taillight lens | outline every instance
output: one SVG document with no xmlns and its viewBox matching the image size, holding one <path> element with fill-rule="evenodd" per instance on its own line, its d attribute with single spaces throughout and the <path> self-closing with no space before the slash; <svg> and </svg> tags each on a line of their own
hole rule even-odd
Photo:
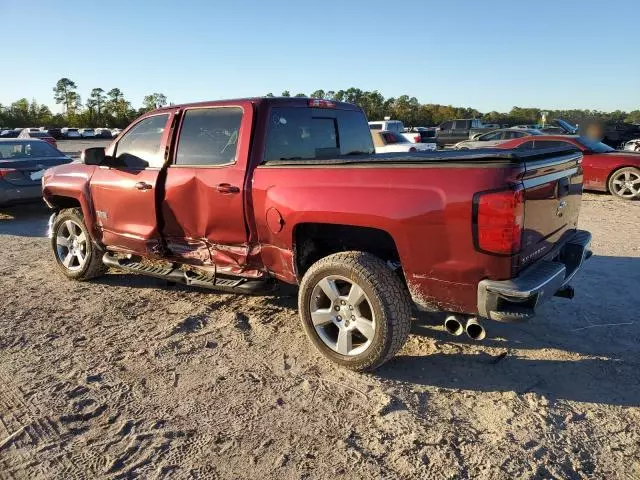
<svg viewBox="0 0 640 480">
<path fill-rule="evenodd" d="M 15 172 L 18 170 L 11 168 L 0 168 L 0 178 L 8 175 L 11 173 Z"/>
<path fill-rule="evenodd" d="M 414 137 L 415 143 L 421 143 L 421 137 L 420 135 L 417 135 Z"/>
<path fill-rule="evenodd" d="M 515 190 L 509 190 L 476 194 L 474 198 L 475 218 L 474 217 L 476 246 L 480 250 L 490 253 L 510 255 L 519 252 L 521 247 L 521 238 L 524 222 L 524 190 L 520 188 Z"/>
</svg>

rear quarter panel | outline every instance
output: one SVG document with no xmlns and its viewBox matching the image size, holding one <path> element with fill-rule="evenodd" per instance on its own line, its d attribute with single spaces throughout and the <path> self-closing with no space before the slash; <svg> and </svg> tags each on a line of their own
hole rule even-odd
<svg viewBox="0 0 640 480">
<path fill-rule="evenodd" d="M 476 312 L 477 283 L 484 278 L 502 279 L 511 277 L 511 259 L 491 256 L 476 251 L 473 244 L 472 227 L 472 199 L 475 192 L 497 188 L 517 179 L 522 172 L 520 166 L 439 165 L 355 166 L 259 166 L 254 170 L 252 200 L 257 232 L 265 267 L 280 279 L 292 283 L 297 281 L 294 258 L 294 231 L 296 226 L 305 223 L 329 223 L 377 228 L 390 234 L 396 245 L 412 297 L 422 306 L 465 312 Z M 283 219 L 282 231 L 276 232 L 266 219 L 275 209 Z"/>
</svg>

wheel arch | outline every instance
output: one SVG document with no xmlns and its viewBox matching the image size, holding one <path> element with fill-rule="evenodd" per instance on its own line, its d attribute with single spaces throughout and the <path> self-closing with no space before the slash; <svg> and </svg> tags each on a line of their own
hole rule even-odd
<svg viewBox="0 0 640 480">
<path fill-rule="evenodd" d="M 400 267 L 400 258 L 397 246 L 393 238 L 389 232 L 376 228 L 345 224 L 315 223 L 300 223 L 293 228 L 293 243 L 294 265 L 296 276 L 299 282 L 310 266 L 322 258 L 335 253 L 356 250 L 370 253 L 395 266 Z"/>
</svg>

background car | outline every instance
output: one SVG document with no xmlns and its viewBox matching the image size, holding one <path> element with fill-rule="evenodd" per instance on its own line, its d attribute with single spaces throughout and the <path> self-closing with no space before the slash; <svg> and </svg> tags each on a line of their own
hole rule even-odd
<svg viewBox="0 0 640 480">
<path fill-rule="evenodd" d="M 109 139 L 113 138 L 113 136 L 111 130 L 107 128 L 98 128 L 94 130 L 97 138 Z"/>
<path fill-rule="evenodd" d="M 25 128 L 27 129 L 23 129 L 17 137 L 18 138 L 22 139 L 35 138 L 39 139 L 48 143 L 55 147 L 57 147 L 56 141 L 48 132 L 39 130 L 35 131 L 32 129 Z"/>
<path fill-rule="evenodd" d="M 112 137 L 114 138 L 118 136 L 122 131 L 122 129 L 118 128 L 113 128 L 112 130 L 111 128 Z"/>
<path fill-rule="evenodd" d="M 96 136 L 95 130 L 92 128 L 83 128 L 79 130 L 80 135 L 84 138 L 95 138 Z"/>
<path fill-rule="evenodd" d="M 460 142 L 453 147 L 458 150 L 462 150 L 484 148 L 494 147 L 495 146 L 513 139 L 525 137 L 533 135 L 541 135 L 540 131 L 536 129 L 514 128 L 510 128 L 506 129 L 500 129 L 487 133 L 478 135 L 471 139 Z"/>
<path fill-rule="evenodd" d="M 578 149 L 583 153 L 584 189 L 589 190 L 608 192 L 618 198 L 627 200 L 640 199 L 640 155 L 632 152 L 616 150 L 604 143 L 580 136 L 545 136 L 525 137 L 500 144 L 496 148 L 523 150 L 538 150 L 564 146 L 570 146 Z"/>
<path fill-rule="evenodd" d="M 61 129 L 62 136 L 66 139 L 77 139 L 82 138 L 81 134 L 77 128 L 75 128 L 65 127 Z"/>
<path fill-rule="evenodd" d="M 629 141 L 625 143 L 624 148 L 625 151 L 640 152 L 640 138 L 638 139 L 634 139 Z"/>
<path fill-rule="evenodd" d="M 64 138 L 62 134 L 61 128 L 54 127 L 52 128 L 47 128 L 46 130 L 49 134 L 52 137 L 57 140 L 60 140 Z"/>
<path fill-rule="evenodd" d="M 412 143 L 400 134 L 396 132 L 371 130 L 371 133 L 376 153 L 410 152 L 433 150 L 437 149 L 435 143 Z"/>
<path fill-rule="evenodd" d="M 19 202 L 39 200 L 42 196 L 41 187 L 41 179 L 44 171 L 48 168 L 62 164 L 69 163 L 73 160 L 48 143 L 38 139 L 28 139 L 0 139 L 0 205 L 10 204 Z"/>
<path fill-rule="evenodd" d="M 20 129 L 5 129 L 0 132 L 0 138 L 17 138 L 21 131 Z"/>
</svg>

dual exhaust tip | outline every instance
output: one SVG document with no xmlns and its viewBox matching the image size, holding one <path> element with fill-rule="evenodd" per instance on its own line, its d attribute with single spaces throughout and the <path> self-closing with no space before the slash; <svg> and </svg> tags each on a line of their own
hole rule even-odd
<svg viewBox="0 0 640 480">
<path fill-rule="evenodd" d="M 468 319 L 465 325 L 463 325 L 463 321 L 458 316 L 450 315 L 446 317 L 444 324 L 445 330 L 452 335 L 457 336 L 461 335 L 464 331 L 472 340 L 482 340 L 486 338 L 486 330 L 474 316 Z"/>
</svg>

